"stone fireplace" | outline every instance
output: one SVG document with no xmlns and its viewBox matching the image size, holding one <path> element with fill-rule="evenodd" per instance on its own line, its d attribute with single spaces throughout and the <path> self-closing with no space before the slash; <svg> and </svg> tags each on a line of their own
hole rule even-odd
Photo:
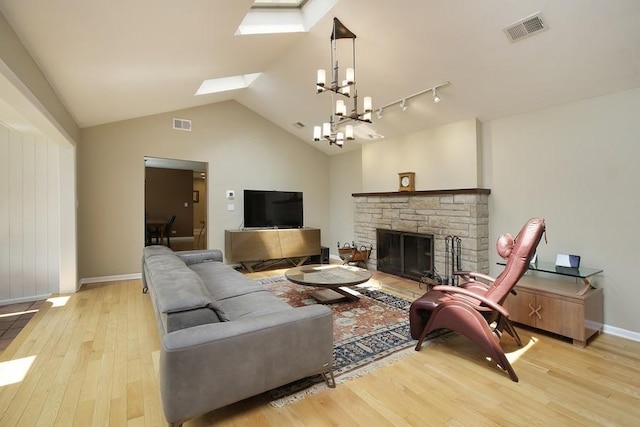
<svg viewBox="0 0 640 427">
<path fill-rule="evenodd" d="M 359 244 L 374 247 L 368 262 L 369 269 L 385 270 L 390 261 L 397 265 L 416 263 L 409 274 L 397 274 L 419 280 L 416 276 L 434 268 L 439 275 L 445 276 L 446 240 L 448 236 L 456 236 L 460 238 L 461 244 L 460 258 L 462 270 L 475 271 L 489 273 L 489 224 L 488 201 L 490 189 L 464 189 L 406 192 L 372 193 L 353 193 L 355 203 L 354 234 L 355 241 Z M 394 259 L 398 255 L 381 254 L 380 263 L 382 268 L 378 268 L 378 238 L 382 232 L 383 239 L 390 239 L 385 235 L 384 230 L 394 231 L 395 246 L 399 248 L 401 236 L 408 236 L 409 240 L 402 249 L 403 255 L 409 255 L 412 259 Z M 417 243 L 411 239 L 421 235 L 431 237 L 431 248 L 427 248 L 426 243 Z M 417 251 L 426 256 L 430 250 L 431 261 L 414 260 Z"/>
</svg>

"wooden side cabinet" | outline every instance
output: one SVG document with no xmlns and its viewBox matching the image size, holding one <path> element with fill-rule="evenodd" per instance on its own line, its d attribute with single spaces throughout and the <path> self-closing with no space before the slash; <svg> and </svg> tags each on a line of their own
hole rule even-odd
<svg viewBox="0 0 640 427">
<path fill-rule="evenodd" d="M 515 288 L 517 295 L 509 295 L 505 301 L 505 307 L 509 312 L 512 321 L 567 337 L 572 339 L 575 346 L 584 347 L 590 337 L 597 333 L 601 332 L 603 324 L 603 294 L 602 289 L 589 288 L 584 294 L 579 295 L 584 285 L 566 281 L 549 279 L 531 276 L 524 276 Z"/>
</svg>

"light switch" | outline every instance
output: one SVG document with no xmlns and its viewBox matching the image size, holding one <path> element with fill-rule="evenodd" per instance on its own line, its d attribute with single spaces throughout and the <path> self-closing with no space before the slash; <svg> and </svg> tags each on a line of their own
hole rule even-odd
<svg viewBox="0 0 640 427">
<path fill-rule="evenodd" d="M 227 206 L 227 210 L 230 211 L 234 211 L 235 209 L 235 205 L 233 204 L 228 204 Z"/>
<path fill-rule="evenodd" d="M 187 208 L 188 206 L 188 202 L 184 202 L 184 207 Z"/>
</svg>

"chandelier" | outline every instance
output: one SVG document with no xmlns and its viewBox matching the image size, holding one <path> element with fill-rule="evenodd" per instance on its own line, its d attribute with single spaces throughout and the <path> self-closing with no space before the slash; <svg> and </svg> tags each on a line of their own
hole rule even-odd
<svg viewBox="0 0 640 427">
<path fill-rule="evenodd" d="M 353 126 L 346 123 L 356 121 L 371 123 L 372 107 L 372 97 L 363 97 L 363 112 L 358 112 L 358 97 L 355 79 L 356 73 L 355 62 L 355 43 L 356 35 L 343 25 L 335 16 L 333 22 L 333 30 L 330 38 L 331 44 L 331 63 L 332 69 L 331 82 L 327 84 L 325 69 L 318 70 L 316 84 L 317 93 L 330 92 L 332 99 L 333 109 L 328 121 L 321 126 L 314 126 L 313 140 L 317 142 L 322 139 L 327 140 L 330 145 L 336 145 L 342 147 L 345 140 L 355 140 Z M 337 41 L 344 39 L 352 39 L 352 59 L 351 66 L 346 69 L 343 80 L 339 79 L 340 73 L 338 61 Z M 348 110 L 347 102 L 352 101 L 352 108 Z"/>
</svg>

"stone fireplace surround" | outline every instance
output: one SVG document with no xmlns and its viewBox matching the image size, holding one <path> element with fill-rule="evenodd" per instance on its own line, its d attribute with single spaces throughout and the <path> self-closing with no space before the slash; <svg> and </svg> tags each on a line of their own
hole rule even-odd
<svg viewBox="0 0 640 427">
<path fill-rule="evenodd" d="M 489 216 L 488 205 L 489 189 L 471 189 L 418 191 L 411 192 L 354 193 L 355 208 L 354 225 L 354 240 L 359 245 L 373 246 L 373 250 L 367 264 L 369 269 L 377 269 L 376 238 L 376 228 L 434 235 L 434 260 L 436 271 L 443 277 L 447 275 L 445 268 L 445 237 L 454 235 L 461 238 L 461 270 L 489 273 Z"/>
</svg>

